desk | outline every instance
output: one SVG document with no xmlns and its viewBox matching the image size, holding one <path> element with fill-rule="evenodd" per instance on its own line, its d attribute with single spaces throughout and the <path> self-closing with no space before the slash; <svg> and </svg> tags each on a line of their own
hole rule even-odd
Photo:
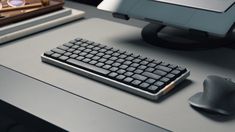
<svg viewBox="0 0 235 132">
<path fill-rule="evenodd" d="M 87 6 L 68 1 L 66 5 L 72 7 L 83 10 L 87 12 L 87 18 L 43 32 L 8 43 L 4 45 L 0 46 L 0 64 L 11 68 L 38 79 L 62 88 L 65 90 L 84 97 L 109 107 L 115 109 L 151 123 L 176 132 L 224 132 L 232 132 L 235 128 L 235 118 L 226 120 L 222 119 L 214 120 L 198 112 L 190 107 L 188 103 L 188 98 L 197 92 L 202 91 L 202 83 L 206 76 L 212 74 L 229 77 L 235 79 L 235 61 L 233 57 L 235 56 L 235 50 L 230 48 L 224 48 L 196 51 L 179 51 L 160 48 L 144 43 L 140 37 L 141 29 L 146 23 L 135 20 L 128 22 L 111 18 L 111 14 L 99 11 L 92 7 Z M 154 58 L 158 58 L 170 62 L 186 66 L 191 72 L 190 78 L 176 88 L 177 89 L 160 102 L 158 103 L 147 100 L 122 91 L 103 84 L 50 65 L 41 62 L 40 55 L 44 52 L 77 37 L 78 36 L 126 50 Z M 95 16 L 108 20 L 96 19 L 88 19 Z M 106 20 L 115 21 L 128 24 L 127 25 L 111 22 Z"/>
</svg>

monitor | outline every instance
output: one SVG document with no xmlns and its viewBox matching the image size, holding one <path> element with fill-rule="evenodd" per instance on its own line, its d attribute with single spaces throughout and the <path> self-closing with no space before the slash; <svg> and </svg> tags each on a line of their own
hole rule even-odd
<svg viewBox="0 0 235 132">
<path fill-rule="evenodd" d="M 205 40 L 205 37 L 216 38 L 214 42 L 219 42 L 216 40 L 223 40 L 227 37 L 234 25 L 235 19 L 235 0 L 104 0 L 98 7 L 98 8 L 106 11 L 113 12 L 114 16 L 117 17 L 126 19 L 130 18 L 134 18 L 139 19 L 150 22 L 151 24 L 155 24 L 155 27 L 153 25 L 148 27 L 148 33 L 151 28 L 159 31 L 167 26 L 173 27 L 179 29 L 190 31 L 199 36 L 204 36 L 203 40 Z M 169 33 L 172 35 L 176 33 L 174 28 L 174 33 Z M 209 39 L 206 43 L 211 43 Z M 184 37 L 188 35 L 183 34 Z M 190 40 L 185 43 L 191 42 Z M 199 44 L 200 39 L 197 43 Z M 179 42 L 182 43 L 183 40 Z M 182 36 L 182 33 L 179 34 Z M 167 32 L 169 31 L 167 28 Z"/>
</svg>

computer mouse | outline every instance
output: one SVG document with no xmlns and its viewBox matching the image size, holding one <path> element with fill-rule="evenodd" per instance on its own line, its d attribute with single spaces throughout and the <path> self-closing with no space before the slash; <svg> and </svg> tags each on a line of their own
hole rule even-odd
<svg viewBox="0 0 235 132">
<path fill-rule="evenodd" d="M 204 88 L 203 87 L 203 92 L 196 93 L 196 94 L 189 98 L 189 102 L 191 106 L 198 108 L 205 111 L 210 112 L 214 114 L 227 115 L 233 115 L 235 112 L 235 83 L 230 79 L 217 76 L 212 75 L 214 76 L 209 76 L 204 80 L 203 84 Z"/>
</svg>

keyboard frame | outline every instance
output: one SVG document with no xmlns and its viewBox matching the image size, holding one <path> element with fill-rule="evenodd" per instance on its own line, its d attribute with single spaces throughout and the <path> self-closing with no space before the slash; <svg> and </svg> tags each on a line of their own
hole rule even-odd
<svg viewBox="0 0 235 132">
<path fill-rule="evenodd" d="M 178 77 L 173 81 L 169 84 L 167 85 L 158 92 L 154 94 L 134 87 L 121 82 L 116 81 L 111 79 L 97 74 L 86 70 L 78 67 L 73 66 L 68 64 L 54 59 L 46 56 L 43 53 L 41 56 L 41 61 L 49 64 L 54 65 L 80 75 L 87 77 L 96 81 L 98 81 L 113 87 L 126 91 L 131 93 L 148 99 L 154 101 L 158 100 L 158 99 L 175 88 L 176 85 L 180 83 L 184 80 L 190 75 L 190 72 L 187 68 L 187 71 L 185 73 Z"/>
</svg>

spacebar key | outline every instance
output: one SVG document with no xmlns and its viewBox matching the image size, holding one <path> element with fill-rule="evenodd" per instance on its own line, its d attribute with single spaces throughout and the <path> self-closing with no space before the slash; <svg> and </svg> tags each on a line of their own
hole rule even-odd
<svg viewBox="0 0 235 132">
<path fill-rule="evenodd" d="M 106 75 L 110 72 L 109 71 L 95 66 L 85 63 L 84 62 L 73 59 L 69 59 L 65 62 L 67 62 L 78 67 L 89 70 L 90 71 L 91 71 L 101 74 Z"/>
</svg>

